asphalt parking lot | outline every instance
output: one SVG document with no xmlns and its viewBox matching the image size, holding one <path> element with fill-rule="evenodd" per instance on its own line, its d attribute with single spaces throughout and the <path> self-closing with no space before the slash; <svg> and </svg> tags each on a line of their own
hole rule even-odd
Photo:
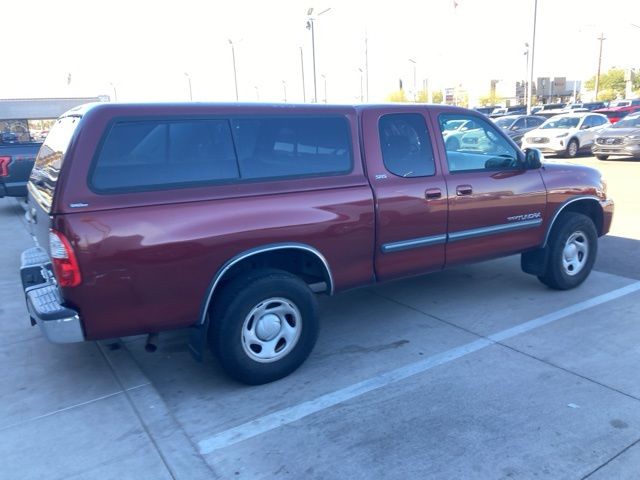
<svg viewBox="0 0 640 480">
<path fill-rule="evenodd" d="M 598 166 L 605 173 L 616 208 L 612 232 L 600 241 L 596 269 L 582 287 L 566 292 L 551 291 L 521 270 L 516 256 L 322 298 L 322 328 L 318 344 L 308 361 L 290 377 L 268 385 L 247 388 L 226 378 L 210 357 L 201 365 L 190 358 L 184 332 L 162 335 L 157 353 L 146 354 L 142 337 L 83 344 L 51 345 L 29 324 L 18 276 L 19 253 L 33 243 L 16 199 L 0 199 L 0 287 L 3 300 L 0 309 L 0 478 L 15 479 L 270 479 L 475 478 L 640 479 L 640 275 L 640 204 L 635 183 L 640 171 L 640 162 L 580 157 L 575 162 Z"/>
</svg>

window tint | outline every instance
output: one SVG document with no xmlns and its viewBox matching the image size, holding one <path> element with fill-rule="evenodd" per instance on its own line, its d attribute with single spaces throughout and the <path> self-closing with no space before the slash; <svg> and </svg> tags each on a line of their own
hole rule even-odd
<svg viewBox="0 0 640 480">
<path fill-rule="evenodd" d="M 478 170 L 508 170 L 521 167 L 521 162 L 516 151 L 498 131 L 498 129 L 487 122 L 473 118 L 479 128 L 466 132 L 451 134 L 447 134 L 445 129 L 448 122 L 453 120 L 468 119 L 466 115 L 456 114 L 454 115 L 440 115 L 439 122 L 446 150 L 448 166 L 451 173 Z"/>
<path fill-rule="evenodd" d="M 517 127 L 514 129 L 521 129 L 525 128 L 525 118 L 520 118 L 515 122 L 514 127 Z"/>
<path fill-rule="evenodd" d="M 112 127 L 105 140 L 96 162 L 91 181 L 93 186 L 99 190 L 128 190 L 149 189 L 155 186 L 181 186 L 187 184 L 201 184 L 239 178 L 238 171 L 228 120 L 191 120 L 189 121 L 148 121 L 118 122 Z"/>
<path fill-rule="evenodd" d="M 402 177 L 414 177 L 429 176 L 435 174 L 435 165 L 432 146 L 428 137 L 425 119 L 420 114 L 392 114 L 383 116 L 379 122 L 379 132 L 383 162 L 389 172 Z M 451 129 L 447 132 L 455 132 Z"/>
<path fill-rule="evenodd" d="M 600 126 L 606 123 L 606 120 L 603 118 L 599 116 L 592 116 L 594 126 Z"/>
<path fill-rule="evenodd" d="M 297 176 L 310 176 L 324 174 L 337 174 L 351 172 L 352 166 L 349 129 L 345 119 L 338 117 L 319 117 L 315 118 L 297 117 L 274 117 L 268 118 L 234 119 L 231 123 L 237 150 L 241 179 L 271 178 Z"/>
</svg>

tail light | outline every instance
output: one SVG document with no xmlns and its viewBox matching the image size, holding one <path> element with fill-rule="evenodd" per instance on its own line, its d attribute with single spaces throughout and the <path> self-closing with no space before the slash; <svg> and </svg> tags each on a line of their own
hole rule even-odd
<svg viewBox="0 0 640 480">
<path fill-rule="evenodd" d="M 62 233 L 52 230 L 49 231 L 49 240 L 51 256 L 55 275 L 59 285 L 62 287 L 73 287 L 78 286 L 81 282 L 81 276 L 77 260 L 74 252 L 68 240 Z"/>
<path fill-rule="evenodd" d="M 9 173 L 8 172 L 8 167 L 11 160 L 11 156 L 0 156 L 0 177 L 7 177 Z"/>
</svg>

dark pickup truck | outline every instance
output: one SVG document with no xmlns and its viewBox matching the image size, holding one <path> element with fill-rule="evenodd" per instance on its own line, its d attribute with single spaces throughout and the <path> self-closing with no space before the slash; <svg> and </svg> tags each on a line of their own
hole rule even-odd
<svg viewBox="0 0 640 480">
<path fill-rule="evenodd" d="M 25 142 L 21 141 L 19 136 L 14 133 L 8 132 L 0 133 L 0 197 L 10 196 L 15 197 L 27 197 L 27 183 L 29 176 L 34 164 L 35 158 L 42 143 L 29 141 Z"/>
<path fill-rule="evenodd" d="M 191 350 L 200 358 L 207 342 L 226 371 L 237 380 L 252 384 L 270 382 L 290 373 L 303 363 L 315 344 L 319 325 L 316 294 L 335 294 L 345 290 L 496 257 L 521 254 L 523 269 L 552 289 L 573 289 L 587 278 L 595 260 L 599 237 L 609 231 L 614 207 L 598 171 L 584 166 L 542 161 L 539 150 L 522 151 L 483 114 L 460 108 L 435 105 L 366 105 L 362 106 L 214 104 L 102 104 L 70 110 L 57 121 L 39 152 L 29 183 L 29 212 L 39 244 L 23 253 L 21 275 L 31 321 L 53 342 L 72 342 L 145 334 L 186 327 L 192 330 Z M 443 136 L 450 122 L 473 121 L 478 127 L 472 141 L 446 146 Z"/>
</svg>

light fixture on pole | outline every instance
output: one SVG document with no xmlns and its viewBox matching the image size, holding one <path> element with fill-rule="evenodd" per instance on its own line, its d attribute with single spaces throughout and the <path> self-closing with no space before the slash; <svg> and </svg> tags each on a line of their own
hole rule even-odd
<svg viewBox="0 0 640 480">
<path fill-rule="evenodd" d="M 193 101 L 192 90 L 191 75 L 190 77 L 189 73 L 185 72 L 184 74 L 187 78 L 188 79 L 189 93 L 190 100 Z"/>
<path fill-rule="evenodd" d="M 237 76 L 236 63 L 234 43 L 231 39 L 227 39 L 231 47 L 232 55 L 233 68 L 234 78 L 235 89 L 236 101 L 239 101 L 238 88 Z"/>
<path fill-rule="evenodd" d="M 314 94 L 314 103 L 317 103 L 317 88 L 316 65 L 315 42 L 315 30 L 314 25 L 317 18 L 331 10 L 331 8 L 328 8 L 319 13 L 314 17 L 313 14 L 313 7 L 310 7 L 307 12 L 308 20 L 307 18 L 306 28 L 311 31 L 312 41 L 312 54 L 313 72 Z"/>
</svg>

